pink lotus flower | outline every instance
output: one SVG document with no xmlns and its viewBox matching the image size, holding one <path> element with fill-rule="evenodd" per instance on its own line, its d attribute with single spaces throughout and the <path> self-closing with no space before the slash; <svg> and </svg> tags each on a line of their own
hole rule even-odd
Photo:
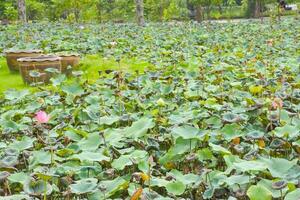
<svg viewBox="0 0 300 200">
<path fill-rule="evenodd" d="M 37 111 L 35 118 L 39 124 L 48 123 L 48 122 L 50 119 L 50 117 L 47 113 L 43 111 L 39 111 L 38 113 Z"/>
<path fill-rule="evenodd" d="M 281 109 L 283 106 L 283 101 L 279 98 L 275 98 L 272 103 L 272 108 L 277 109 L 277 108 Z"/>
</svg>

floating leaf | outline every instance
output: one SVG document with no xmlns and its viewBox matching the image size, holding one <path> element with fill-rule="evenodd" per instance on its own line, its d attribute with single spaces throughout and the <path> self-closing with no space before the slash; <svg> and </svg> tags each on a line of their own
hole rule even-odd
<svg viewBox="0 0 300 200">
<path fill-rule="evenodd" d="M 20 173 L 15 173 L 10 175 L 8 178 L 9 181 L 13 183 L 20 183 L 24 185 L 28 180 L 29 182 L 31 177 L 27 174 L 23 172 L 18 172 Z"/>
<path fill-rule="evenodd" d="M 169 193 L 173 193 L 171 194 L 178 196 L 176 195 L 180 195 L 184 193 L 186 187 L 182 182 L 178 181 L 173 181 L 175 182 L 171 182 L 166 185 L 166 188 Z"/>
<path fill-rule="evenodd" d="M 84 90 L 79 83 L 74 82 L 74 83 L 67 85 L 62 86 L 62 91 L 63 91 L 68 94 L 71 95 L 78 96 L 83 94 L 84 92 Z"/>
<path fill-rule="evenodd" d="M 249 89 L 252 94 L 258 94 L 262 92 L 263 88 L 263 86 L 261 85 L 255 86 L 257 85 L 253 85 L 249 87 Z"/>
<path fill-rule="evenodd" d="M 12 148 L 16 149 L 20 151 L 22 151 L 26 149 L 28 149 L 32 147 L 33 147 L 33 142 L 37 140 L 36 139 L 28 137 L 29 136 L 24 136 L 20 141 L 16 141 L 9 145 L 10 148 Z"/>
<path fill-rule="evenodd" d="M 31 180 L 26 182 L 25 182 L 23 187 L 25 192 L 30 195 L 38 195 L 36 196 L 42 195 L 46 192 L 47 195 L 50 195 L 52 193 L 53 189 L 49 183 L 45 183 L 45 182 L 41 180 L 35 181 L 36 180 Z"/>
<path fill-rule="evenodd" d="M 173 128 L 172 130 L 172 134 L 173 134 L 175 138 L 182 137 L 184 139 L 191 139 L 195 138 L 202 139 L 200 138 L 204 136 L 203 135 L 200 131 L 200 130 L 191 126 L 189 126 L 185 125 L 187 126 L 177 127 Z"/>
<path fill-rule="evenodd" d="M 298 187 L 297 189 L 289 193 L 285 196 L 284 200 L 298 200 L 300 197 L 300 190 Z"/>
<path fill-rule="evenodd" d="M 247 195 L 250 199 L 251 200 L 272 200 L 272 194 L 269 190 L 262 186 L 252 185 L 247 191 Z"/>
<path fill-rule="evenodd" d="M 90 179 L 83 179 L 79 181 L 77 181 L 69 186 L 71 190 L 72 193 L 79 194 L 91 193 L 92 192 L 96 189 L 98 180 L 93 178 L 88 178 Z"/>
<path fill-rule="evenodd" d="M 78 159 L 82 161 L 97 162 L 105 161 L 109 161 L 110 159 L 110 158 L 105 156 L 101 153 L 95 152 L 89 152 L 85 151 L 83 152 L 82 152 L 78 154 L 76 154 L 70 157 L 70 159 Z"/>
</svg>

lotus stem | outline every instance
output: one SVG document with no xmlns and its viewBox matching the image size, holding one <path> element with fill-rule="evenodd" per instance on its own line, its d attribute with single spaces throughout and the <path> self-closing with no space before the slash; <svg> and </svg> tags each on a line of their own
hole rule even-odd
<svg viewBox="0 0 300 200">
<path fill-rule="evenodd" d="M 11 190 L 7 179 L 5 179 L 5 187 L 7 188 L 9 196 L 10 194 L 11 196 Z"/>
<path fill-rule="evenodd" d="M 48 181 L 44 180 L 44 188 L 45 186 L 44 191 L 44 195 L 43 200 L 47 200 L 47 182 Z"/>
</svg>

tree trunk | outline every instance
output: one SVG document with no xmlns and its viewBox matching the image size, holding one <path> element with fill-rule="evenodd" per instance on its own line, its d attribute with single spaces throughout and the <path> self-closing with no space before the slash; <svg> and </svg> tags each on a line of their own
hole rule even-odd
<svg viewBox="0 0 300 200">
<path fill-rule="evenodd" d="M 26 7 L 25 0 L 18 0 L 18 12 L 19 20 L 24 23 L 26 23 L 27 19 L 26 21 Z"/>
<path fill-rule="evenodd" d="M 211 20 L 210 19 L 211 8 L 209 4 L 206 8 L 207 20 Z"/>
<path fill-rule="evenodd" d="M 143 0 L 136 0 L 136 12 L 137 22 L 139 26 L 143 26 L 145 25 L 144 14 Z"/>
<path fill-rule="evenodd" d="M 249 17 L 259 18 L 261 14 L 261 9 L 263 4 L 262 0 L 248 0 L 248 4 L 247 15 Z"/>
<path fill-rule="evenodd" d="M 219 13 L 222 14 L 223 13 L 221 4 L 218 4 Z"/>
<path fill-rule="evenodd" d="M 160 3 L 159 10 L 160 8 L 159 12 L 160 10 L 160 20 L 162 23 L 163 19 L 163 15 L 164 9 L 163 0 L 161 0 Z"/>
<path fill-rule="evenodd" d="M 202 20 L 202 9 L 200 5 L 197 5 L 196 8 L 196 12 L 195 17 L 196 21 L 200 23 Z"/>
<path fill-rule="evenodd" d="M 261 11 L 260 1 L 258 0 L 256 0 L 255 3 L 254 17 L 257 18 L 261 17 L 260 16 L 260 9 Z"/>
<path fill-rule="evenodd" d="M 98 1 L 97 5 L 96 5 L 98 13 L 98 20 L 101 24 L 102 20 L 102 6 L 101 1 Z"/>
</svg>

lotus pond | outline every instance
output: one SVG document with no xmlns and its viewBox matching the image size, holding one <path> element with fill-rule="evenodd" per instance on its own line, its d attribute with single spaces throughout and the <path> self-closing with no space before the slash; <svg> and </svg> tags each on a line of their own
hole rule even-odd
<svg viewBox="0 0 300 200">
<path fill-rule="evenodd" d="M 93 81 L 78 70 L 74 78 L 67 80 L 65 76 L 59 75 L 52 79 L 52 86 L 38 87 L 33 91 L 25 90 L 7 90 L 0 99 L 0 186 L 0 199 L 87 199 L 91 200 L 114 199 L 154 199 L 158 200 L 179 199 L 231 199 L 269 200 L 273 199 L 296 200 L 300 199 L 300 168 L 299 164 L 300 142 L 300 41 L 300 21 L 291 18 L 277 23 L 248 21 L 242 23 L 208 24 L 179 23 L 173 24 L 152 24 L 143 29 L 130 25 L 86 25 L 82 27 L 58 24 L 30 24 L 25 27 L 10 26 L 0 28 L 0 48 L 42 48 L 49 52 L 66 51 L 77 51 L 83 54 L 93 54 L 114 60 L 119 64 L 111 70 L 109 66 L 92 71 Z M 122 66 L 122 60 L 135 59 L 150 65 L 128 70 Z"/>
</svg>

